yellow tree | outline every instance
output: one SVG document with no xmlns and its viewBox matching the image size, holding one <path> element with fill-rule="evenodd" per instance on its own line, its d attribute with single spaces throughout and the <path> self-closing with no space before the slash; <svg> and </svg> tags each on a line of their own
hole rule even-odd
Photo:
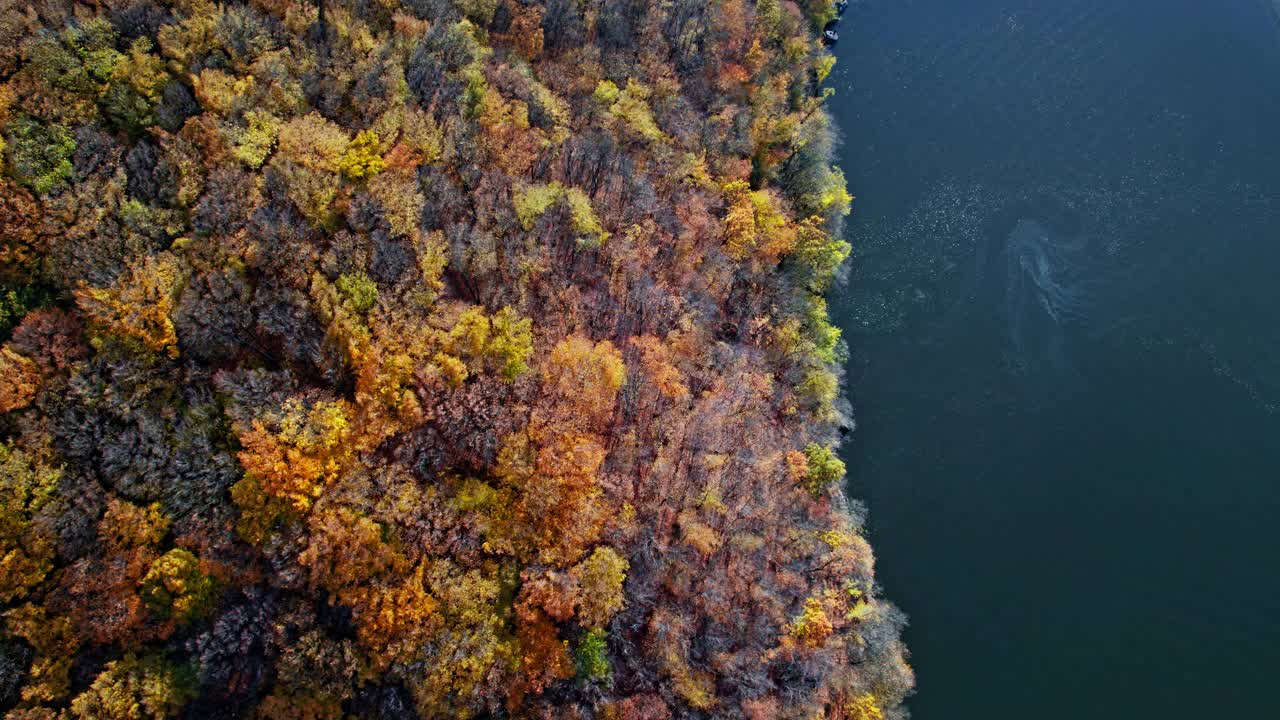
<svg viewBox="0 0 1280 720">
<path fill-rule="evenodd" d="M 79 645 L 71 621 L 65 617 L 51 616 L 43 607 L 33 604 L 27 604 L 4 613 L 6 631 L 12 635 L 22 638 L 35 650 L 35 657 L 28 671 L 28 680 L 21 694 L 23 701 L 30 703 L 37 703 L 57 701 L 65 697 L 70 689 L 70 673 Z"/>
<path fill-rule="evenodd" d="M 108 663 L 86 691 L 77 696 L 71 703 L 71 716 L 77 720 L 165 720 L 176 716 L 183 705 L 194 693 L 177 669 L 158 656 L 150 656 L 142 658 L 129 654 L 122 659 Z"/>
<path fill-rule="evenodd" d="M 98 526 L 98 535 L 103 545 L 112 552 L 127 552 L 136 548 L 154 546 L 167 534 L 170 526 L 170 519 L 163 514 L 158 503 L 143 507 L 111 496 L 107 501 L 107 509 Z"/>
<path fill-rule="evenodd" d="M 36 516 L 54 496 L 62 473 L 27 453 L 10 445 L 0 443 L 0 602 L 8 602 L 25 596 L 30 589 L 40 582 L 51 569 L 54 552 L 52 532 L 36 523 Z"/>
<path fill-rule="evenodd" d="M 402 578 L 389 578 L 370 587 L 355 598 L 354 615 L 358 640 L 368 653 L 376 669 L 384 670 L 394 662 L 408 662 L 414 659 L 443 624 L 440 604 L 431 594 L 426 586 L 425 567 L 421 564 Z"/>
<path fill-rule="evenodd" d="M 788 635 L 806 648 L 816 648 L 821 646 L 834 631 L 833 625 L 826 612 L 823 602 L 817 598 L 811 597 L 806 600 L 803 610 L 792 622 L 788 628 Z"/>
<path fill-rule="evenodd" d="M 426 568 L 424 579 L 438 605 L 442 623 L 431 638 L 432 662 L 425 664 L 423 671 L 407 678 L 421 717 L 476 717 L 485 705 L 497 699 L 508 691 L 512 671 L 516 662 L 514 643 L 507 627 L 508 615 L 502 610 L 504 585 L 499 576 L 499 569 L 490 562 L 478 568 L 464 570 L 448 560 L 432 561 Z"/>
<path fill-rule="evenodd" d="M 489 532 L 494 547 L 525 560 L 564 567 L 577 561 L 602 530 L 604 514 L 597 475 L 606 455 L 603 438 L 595 433 L 612 417 L 618 393 L 627 376 L 619 351 L 609 341 L 593 342 L 578 334 L 559 341 L 542 367 L 543 398 L 527 429 L 505 437 L 494 472 L 501 484 L 502 502 L 496 503 Z"/>
<path fill-rule="evenodd" d="M 571 570 L 570 574 L 578 585 L 578 619 L 581 624 L 588 627 L 603 627 L 624 605 L 625 599 L 623 587 L 629 563 L 610 547 L 604 546 L 597 548 L 585 559 Z"/>
<path fill-rule="evenodd" d="M 0 413 L 6 413 L 26 407 L 33 401 L 40 387 L 42 380 L 39 367 L 36 362 L 15 351 L 7 345 L 0 347 Z"/>
<path fill-rule="evenodd" d="M 315 112 L 284 124 L 278 129 L 277 150 L 270 165 L 285 181 L 286 192 L 304 216 L 317 225 L 326 226 L 333 217 L 333 205 L 339 190 L 339 177 L 350 143 L 348 136 L 342 129 Z M 367 168 L 356 161 L 348 164 L 348 169 Z"/>
<path fill-rule="evenodd" d="M 364 130 L 359 132 L 349 144 L 338 161 L 338 167 L 343 176 L 356 181 L 366 180 L 381 172 L 384 167 L 384 162 L 381 156 L 379 138 L 377 132 L 370 130 Z"/>
<path fill-rule="evenodd" d="M 179 622 L 185 622 L 199 617 L 210 609 L 214 601 L 215 584 L 212 578 L 200 569 L 198 558 L 188 550 L 181 548 L 173 548 L 154 561 L 139 585 L 139 593 L 143 600 L 153 611 L 166 618 L 172 618 Z"/>
<path fill-rule="evenodd" d="M 626 369 L 618 350 L 607 340 L 594 343 L 582 335 L 573 335 L 559 342 L 553 349 L 542 371 L 544 391 L 549 400 L 544 409 L 544 417 L 554 426 L 567 428 L 596 429 L 607 423 L 613 414 L 618 392 L 626 379 Z"/>
<path fill-rule="evenodd" d="M 384 527 L 370 517 L 351 508 L 324 502 L 308 518 L 309 531 L 308 546 L 299 557 L 300 562 L 311 570 L 312 586 L 326 589 L 334 597 L 347 604 L 358 601 L 368 585 L 383 574 L 395 574 L 404 570 L 405 560 L 393 547 L 383 540 Z"/>
<path fill-rule="evenodd" d="M 796 230 L 781 209 L 779 201 L 770 190 L 751 191 L 747 182 L 737 180 L 726 184 L 724 190 L 727 206 L 724 222 L 725 250 L 730 257 L 738 261 L 751 260 L 754 268 L 769 267 L 791 251 L 796 241 Z"/>
<path fill-rule="evenodd" d="M 246 474 L 233 492 L 233 499 L 244 508 L 267 512 L 268 517 L 256 518 L 270 524 L 272 507 L 306 513 L 327 484 L 334 480 L 353 455 L 351 444 L 351 408 L 345 400 L 310 400 L 296 397 L 288 400 L 278 411 L 270 412 L 237 429 L 242 449 L 238 456 Z"/>
<path fill-rule="evenodd" d="M 500 451 L 495 473 L 510 494 L 509 501 L 498 506 L 491 532 L 492 541 L 499 547 L 523 559 L 555 565 L 573 563 L 600 534 L 604 517 L 596 475 L 605 457 L 605 451 L 598 438 L 590 434 L 571 431 L 552 435 L 540 443 L 533 442 L 529 433 L 515 433 L 507 437 Z"/>
<path fill-rule="evenodd" d="M 134 261 L 113 287 L 105 288 L 81 287 L 74 292 L 75 298 L 89 323 L 91 344 L 100 349 L 109 343 L 121 342 L 127 349 L 166 354 L 170 358 L 178 358 L 178 340 L 171 315 L 182 278 L 182 270 L 177 258 L 167 252 Z"/>
</svg>

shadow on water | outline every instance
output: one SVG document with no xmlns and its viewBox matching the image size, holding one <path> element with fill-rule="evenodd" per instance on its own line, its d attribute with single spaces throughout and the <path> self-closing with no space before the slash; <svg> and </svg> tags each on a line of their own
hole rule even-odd
<svg viewBox="0 0 1280 720">
<path fill-rule="evenodd" d="M 1005 373 L 1030 383 L 1052 382 L 1060 391 L 1087 382 L 1075 357 L 1079 345 L 1106 342 L 1142 326 L 1139 298 L 1149 290 L 1149 278 L 1155 276 L 1147 261 L 1139 263 L 1123 251 L 1124 243 L 1106 240 L 1105 226 L 1094 226 L 1089 216 L 1070 206 L 1076 204 L 1049 193 L 1014 199 L 994 211 L 985 232 L 989 245 L 985 253 L 992 296 L 988 306 L 1002 314 L 1005 332 L 1002 355 Z M 1170 263 L 1174 259 L 1167 254 L 1158 262 Z"/>
<path fill-rule="evenodd" d="M 1080 345 L 1123 341 L 1130 332 L 1144 332 L 1144 301 L 1160 268 L 1178 261 L 1178 248 L 1168 247 L 1136 257 L 1141 245 L 1118 224 L 1130 205 L 1091 185 L 1081 188 L 1047 186 L 1021 191 L 993 189 L 980 184 L 944 183 L 925 195 L 905 218 L 855 224 L 855 269 L 850 283 L 842 289 L 836 312 L 845 317 L 856 356 L 862 342 L 889 336 L 914 344 L 923 352 L 940 352 L 979 340 L 998 350 L 992 375 L 1011 379 L 1025 402 L 1046 403 L 1047 397 L 1087 382 L 1076 356 Z"/>
<path fill-rule="evenodd" d="M 1010 372 L 1023 376 L 1034 370 L 1051 373 L 1060 378 L 1078 378 L 1078 373 L 1067 355 L 1067 334 L 1070 323 L 1087 320 L 1090 310 L 1089 292 L 1085 286 L 1089 276 L 1081 270 L 1084 266 L 1082 254 L 1088 248 L 1082 238 L 1063 238 L 1032 219 L 1020 219 L 1009 234 L 1003 252 L 1006 262 L 1005 307 L 1008 323 L 1008 339 L 1007 360 Z"/>
</svg>

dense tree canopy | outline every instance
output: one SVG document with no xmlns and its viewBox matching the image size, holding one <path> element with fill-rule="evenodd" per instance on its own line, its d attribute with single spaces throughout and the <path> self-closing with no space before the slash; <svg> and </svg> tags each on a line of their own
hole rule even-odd
<svg viewBox="0 0 1280 720">
<path fill-rule="evenodd" d="M 902 616 L 878 596 L 859 506 L 844 496 L 835 445 L 846 422 L 839 391 L 844 346 L 822 299 L 850 252 L 840 227 L 851 200 L 835 167 L 823 83 L 835 60 L 814 38 L 832 4 L 789 0 L 0 0 L 0 711 L 9 720 L 209 718 L 899 718 L 913 679 L 898 638 Z"/>
</svg>

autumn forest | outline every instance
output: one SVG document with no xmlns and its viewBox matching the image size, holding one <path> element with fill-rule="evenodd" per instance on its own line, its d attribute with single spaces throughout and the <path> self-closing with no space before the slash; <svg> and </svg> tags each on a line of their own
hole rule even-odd
<svg viewBox="0 0 1280 720">
<path fill-rule="evenodd" d="M 834 9 L 821 0 L 0 0 L 0 711 L 7 720 L 546 718 L 899 719 L 913 679 L 898 638 L 904 618 L 878 594 L 860 506 L 846 497 L 837 446 L 850 425 L 839 373 L 845 347 L 823 300 L 850 253 L 841 227 L 853 201 L 831 159 L 836 133 L 824 108 L 833 57 L 817 40 Z"/>
</svg>

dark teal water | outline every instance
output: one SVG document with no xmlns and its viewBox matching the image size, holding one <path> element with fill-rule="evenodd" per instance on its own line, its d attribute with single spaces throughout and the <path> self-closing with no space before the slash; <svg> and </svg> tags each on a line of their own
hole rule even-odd
<svg viewBox="0 0 1280 720">
<path fill-rule="evenodd" d="M 851 8 L 841 27 L 833 109 L 846 138 L 839 158 L 857 200 L 848 233 L 856 248 L 851 278 L 832 305 L 851 345 L 848 375 L 858 426 L 846 450 L 852 494 L 867 499 L 882 584 L 913 621 L 907 632 L 920 689 L 911 703 L 916 720 L 1280 719 L 1280 322 L 1280 30 L 1268 0 L 866 0 Z"/>
</svg>

